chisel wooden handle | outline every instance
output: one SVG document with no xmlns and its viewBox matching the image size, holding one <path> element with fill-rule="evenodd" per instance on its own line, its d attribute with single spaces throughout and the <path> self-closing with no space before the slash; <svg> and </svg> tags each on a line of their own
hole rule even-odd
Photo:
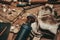
<svg viewBox="0 0 60 40">
<path fill-rule="evenodd" d="M 31 0 L 30 2 L 34 3 L 39 2 L 47 2 L 49 0 Z"/>
</svg>

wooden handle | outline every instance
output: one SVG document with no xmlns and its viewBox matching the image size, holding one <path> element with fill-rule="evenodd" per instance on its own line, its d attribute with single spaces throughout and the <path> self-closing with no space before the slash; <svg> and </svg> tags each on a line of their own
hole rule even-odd
<svg viewBox="0 0 60 40">
<path fill-rule="evenodd" d="M 30 1 L 34 3 L 39 2 L 47 2 L 49 0 L 32 0 Z"/>
</svg>

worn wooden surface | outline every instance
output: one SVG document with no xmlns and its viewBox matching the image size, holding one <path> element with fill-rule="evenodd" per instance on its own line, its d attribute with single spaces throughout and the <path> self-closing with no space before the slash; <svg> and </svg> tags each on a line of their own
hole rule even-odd
<svg viewBox="0 0 60 40">
<path fill-rule="evenodd" d="M 27 12 L 23 15 L 23 16 L 27 17 L 25 16 L 28 15 L 30 13 L 36 15 L 39 8 L 39 7 L 35 8 L 25 11 Z M 55 10 L 57 11 L 58 15 L 60 15 L 60 5 L 54 5 Z M 21 22 L 21 18 L 19 21 L 19 19 L 14 23 L 15 25 L 18 24 L 24 23 L 24 18 Z M 57 40 L 60 40 L 60 33 L 58 34 L 57 35 Z M 50 40 L 48 39 L 42 38 L 44 39 L 40 39 L 43 40 Z M 37 40 L 36 38 L 35 40 Z M 25 20 L 26 20 L 27 19 L 25 19 Z"/>
<path fill-rule="evenodd" d="M 0 19 L 3 20 L 4 22 L 11 22 L 12 23 L 12 25 L 17 25 L 18 24 L 21 25 L 26 22 L 26 16 L 30 14 L 34 14 L 36 16 L 38 12 L 40 7 L 36 7 L 37 8 L 29 9 L 29 10 L 26 10 L 21 18 L 21 16 L 18 16 L 19 14 L 16 13 L 13 13 L 11 15 L 8 15 L 6 16 L 7 13 L 4 13 L 2 11 L 0 12 Z M 58 15 L 60 15 L 60 4 L 59 5 L 54 5 L 54 8 L 57 11 Z M 16 9 L 16 11 L 17 11 L 19 12 L 23 10 L 23 8 L 17 8 L 18 7 L 10 6 L 11 9 Z M 9 36 L 8 36 L 8 40 L 14 40 L 15 37 L 14 37 L 14 34 L 12 33 L 9 34 Z M 59 34 L 57 34 L 57 40 L 60 40 L 60 33 Z M 49 39 L 46 39 L 44 38 L 42 40 L 49 40 Z M 12 17 L 11 15 L 13 15 Z M 36 38 L 35 40 L 37 40 Z M 3 15 L 1 16 L 1 15 Z M 6 18 L 8 18 L 6 19 Z M 3 16 L 3 17 L 2 17 Z M 18 16 L 18 17 L 17 17 Z M 15 19 L 14 19 L 15 18 Z M 13 19 L 14 19 L 14 20 Z M 12 21 L 12 22 L 11 22 Z"/>
</svg>

